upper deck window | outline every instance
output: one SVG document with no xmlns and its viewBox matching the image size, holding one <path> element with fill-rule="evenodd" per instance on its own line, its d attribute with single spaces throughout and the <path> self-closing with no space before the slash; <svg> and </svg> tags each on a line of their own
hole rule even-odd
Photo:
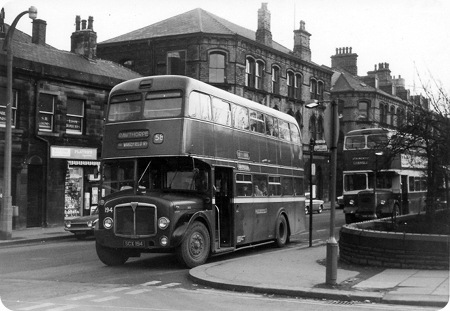
<svg viewBox="0 0 450 311">
<path fill-rule="evenodd" d="M 139 119 L 140 114 L 141 110 L 141 102 L 142 94 L 126 94 L 122 95 L 113 96 L 110 100 L 110 104 L 109 109 L 107 121 L 119 121 L 134 120 Z"/>
<path fill-rule="evenodd" d="M 365 137 L 362 135 L 358 136 L 350 136 L 346 138 L 345 143 L 345 148 L 348 149 L 363 149 L 365 146 Z"/>
<path fill-rule="evenodd" d="M 205 120 L 211 120 L 211 101 L 209 96 L 208 95 L 193 91 L 190 95 L 189 98 L 189 106 L 188 115 L 195 118 Z"/>
<path fill-rule="evenodd" d="M 143 115 L 145 119 L 156 118 L 175 117 L 181 115 L 182 102 L 181 91 L 168 91 L 166 92 L 153 92 L 146 95 L 144 106 Z"/>
<path fill-rule="evenodd" d="M 262 113 L 256 111 L 250 110 L 250 125 L 251 131 L 255 131 L 259 133 L 265 133 L 265 129 L 264 116 Z"/>
<path fill-rule="evenodd" d="M 375 134 L 373 135 L 368 135 L 367 140 L 367 147 L 370 148 L 385 148 L 388 142 L 388 139 L 386 134 Z"/>
<path fill-rule="evenodd" d="M 291 140 L 290 135 L 290 131 L 288 122 L 281 120 L 279 120 L 279 137 L 282 139 L 289 141 Z"/>
<path fill-rule="evenodd" d="M 212 105 L 213 103 L 213 119 L 216 123 L 224 125 L 231 126 L 231 108 L 230 103 L 224 101 L 218 98 L 213 98 Z"/>
<path fill-rule="evenodd" d="M 234 123 L 234 127 L 238 129 L 249 129 L 249 116 L 248 109 L 241 106 L 235 105 L 233 107 Z"/>
</svg>

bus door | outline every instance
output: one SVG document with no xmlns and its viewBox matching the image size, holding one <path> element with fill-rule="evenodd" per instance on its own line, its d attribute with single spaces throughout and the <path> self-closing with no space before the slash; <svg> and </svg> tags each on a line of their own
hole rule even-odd
<svg viewBox="0 0 450 311">
<path fill-rule="evenodd" d="M 233 225 L 234 227 L 233 219 L 234 219 L 232 211 L 233 186 L 233 169 L 229 167 L 215 167 L 214 181 L 215 191 L 216 225 L 216 245 L 218 244 L 217 248 L 224 247 L 233 247 Z"/>
<path fill-rule="evenodd" d="M 406 175 L 401 175 L 401 213 L 404 214 L 408 214 L 409 212 L 409 205 L 408 186 L 408 176 Z"/>
</svg>

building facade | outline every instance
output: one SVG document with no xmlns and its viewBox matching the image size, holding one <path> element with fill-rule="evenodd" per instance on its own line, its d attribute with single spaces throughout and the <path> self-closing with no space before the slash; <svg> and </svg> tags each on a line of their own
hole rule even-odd
<svg viewBox="0 0 450 311">
<path fill-rule="evenodd" d="M 93 28 L 93 17 L 86 21 L 76 17 L 76 28 L 71 38 L 71 51 L 62 51 L 54 48 L 45 42 L 47 22 L 38 19 L 33 20 L 32 37 L 16 29 L 12 40 L 13 54 L 12 148 L 11 187 L 13 210 L 13 228 L 17 228 L 62 225 L 66 217 L 89 214 L 98 197 L 95 191 L 101 146 L 104 110 L 110 90 L 116 83 L 141 76 L 129 69 L 109 61 L 96 58 L 96 34 Z M 6 61 L 5 53 L 2 49 L 0 53 L 0 143 L 0 194 L 3 190 L 3 177 L 6 95 Z M 1 19 L 0 45 L 2 46 L 9 27 Z"/>
<path fill-rule="evenodd" d="M 263 3 L 257 14 L 257 32 L 242 27 L 201 9 L 196 9 L 129 33 L 98 43 L 97 50 L 99 57 L 121 64 L 145 76 L 160 75 L 186 75 L 294 116 L 299 123 L 305 148 L 304 152 L 306 161 L 305 170 L 309 175 L 309 140 L 315 138 L 319 144 L 326 145 L 329 133 L 323 109 L 313 110 L 305 109 L 305 103 L 314 99 L 322 101 L 329 98 L 332 73 L 330 68 L 318 65 L 311 61 L 310 36 L 305 27 L 305 23 L 301 21 L 298 29 L 294 30 L 293 51 L 274 41 L 270 30 L 271 16 L 266 3 Z M 322 176 L 317 178 L 322 183 L 317 185 L 318 197 L 328 199 L 329 149 L 325 148 L 315 154 L 314 161 Z"/>
<path fill-rule="evenodd" d="M 391 76 L 391 71 L 388 63 L 380 63 L 374 66 L 374 70 L 370 71 L 364 76 L 358 76 L 357 54 L 353 52 L 351 47 L 336 48 L 336 54 L 331 56 L 331 66 L 334 72 L 332 83 L 331 98 L 338 102 L 339 119 L 340 127 L 338 150 L 338 161 L 342 161 L 343 139 L 345 134 L 350 131 L 357 129 L 382 127 L 385 128 L 394 129 L 399 125 L 406 121 L 408 117 L 408 111 L 412 109 L 414 103 L 420 102 L 423 105 L 427 106 L 429 102 L 422 96 L 418 95 L 414 96 L 410 95 L 410 90 L 405 88 L 405 81 L 399 74 L 398 78 Z M 338 168 L 337 176 L 338 180 L 337 193 L 342 193 L 342 166 Z"/>
</svg>

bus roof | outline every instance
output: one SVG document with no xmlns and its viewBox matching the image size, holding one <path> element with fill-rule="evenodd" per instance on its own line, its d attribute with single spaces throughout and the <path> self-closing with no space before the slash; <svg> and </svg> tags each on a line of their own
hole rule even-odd
<svg viewBox="0 0 450 311">
<path fill-rule="evenodd" d="M 198 91 L 213 95 L 227 101 L 238 104 L 243 104 L 247 107 L 271 115 L 280 119 L 288 121 L 298 126 L 295 118 L 288 114 L 245 98 L 215 87 L 206 83 L 186 76 L 170 75 L 162 75 L 158 76 L 152 76 L 137 78 L 120 83 L 113 88 L 110 93 L 110 97 L 119 94 L 131 92 L 136 92 L 136 90 L 150 90 L 153 88 L 158 90 L 165 89 L 183 89 L 189 87 Z"/>
<path fill-rule="evenodd" d="M 358 129 L 349 131 L 346 135 L 347 136 L 370 135 L 373 134 L 378 134 L 392 132 L 391 130 L 384 128 L 366 128 L 364 129 Z"/>
</svg>

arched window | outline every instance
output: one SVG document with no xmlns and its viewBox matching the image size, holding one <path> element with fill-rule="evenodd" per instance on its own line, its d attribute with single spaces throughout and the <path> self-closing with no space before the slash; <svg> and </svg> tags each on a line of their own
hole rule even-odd
<svg viewBox="0 0 450 311">
<path fill-rule="evenodd" d="M 309 130 L 311 138 L 316 139 L 317 130 L 316 121 L 316 117 L 317 116 L 313 115 L 310 117 L 309 124 Z"/>
<path fill-rule="evenodd" d="M 316 139 L 321 140 L 325 139 L 324 138 L 324 132 L 323 117 L 321 116 L 319 116 L 317 123 L 317 135 Z"/>
<path fill-rule="evenodd" d="M 222 83 L 226 82 L 225 67 L 225 54 L 221 52 L 213 52 L 209 54 L 209 82 L 212 83 Z"/>
<path fill-rule="evenodd" d="M 310 95 L 311 99 L 318 99 L 317 96 L 317 81 L 315 79 L 311 79 L 310 82 Z"/>
<path fill-rule="evenodd" d="M 381 123 L 385 123 L 386 121 L 386 109 L 384 104 L 382 103 L 380 103 L 380 118 L 379 122 Z"/>
<path fill-rule="evenodd" d="M 293 72 L 292 71 L 288 71 L 287 74 L 287 81 L 288 93 L 288 97 L 293 98 L 294 98 L 295 92 L 295 77 Z"/>
<path fill-rule="evenodd" d="M 246 86 L 248 87 L 253 88 L 255 87 L 256 63 L 254 59 L 250 57 L 247 57 L 246 62 Z"/>
<path fill-rule="evenodd" d="M 253 57 L 247 57 L 246 62 L 246 86 L 250 88 L 262 89 L 263 87 L 263 82 L 264 64 L 261 60 L 256 61 Z"/>
<path fill-rule="evenodd" d="M 273 66 L 272 69 L 272 92 L 275 94 L 280 94 L 280 68 L 277 66 Z"/>
<path fill-rule="evenodd" d="M 302 95 L 302 88 L 303 78 L 301 74 L 297 74 L 295 75 L 294 86 L 294 98 L 299 99 L 301 99 Z"/>
<path fill-rule="evenodd" d="M 358 120 L 366 120 L 368 119 L 369 103 L 366 101 L 361 101 L 359 102 L 358 103 Z"/>
<path fill-rule="evenodd" d="M 396 109 L 394 105 L 393 104 L 390 108 L 390 123 L 393 127 L 394 125 L 395 111 Z"/>
<path fill-rule="evenodd" d="M 321 81 L 319 81 L 317 85 L 317 99 L 319 100 L 323 100 L 324 87 L 324 83 Z"/>
</svg>

